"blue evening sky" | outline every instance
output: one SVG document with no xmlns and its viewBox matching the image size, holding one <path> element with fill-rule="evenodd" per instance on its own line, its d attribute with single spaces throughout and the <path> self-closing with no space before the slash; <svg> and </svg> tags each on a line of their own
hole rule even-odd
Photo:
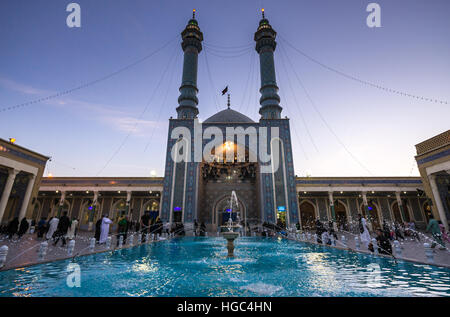
<svg viewBox="0 0 450 317">
<path fill-rule="evenodd" d="M 63 96 L 9 111 L 0 112 L 0 138 L 15 137 L 18 144 L 52 157 L 45 174 L 51 173 L 55 176 L 163 176 L 169 116 L 175 117 L 182 69 L 180 34 L 190 17 L 193 8 L 197 8 L 197 19 L 204 35 L 204 48 L 199 57 L 198 89 L 200 119 L 204 120 L 227 105 L 220 92 L 228 84 L 230 88 L 232 107 L 258 121 L 259 66 L 253 40 L 263 5 L 267 17 L 279 36 L 275 60 L 284 116 L 290 117 L 295 169 L 298 176 L 418 176 L 414 158 L 416 144 L 450 128 L 450 105 L 428 102 L 380 90 L 345 78 L 312 62 L 292 49 L 281 38 L 326 65 L 367 81 L 408 93 L 450 102 L 450 2 L 446 0 L 380 0 L 382 28 L 368 28 L 366 22 L 368 0 L 236 1 L 199 0 L 195 1 L 168 0 L 160 1 L 130 0 L 77 0 L 81 7 L 81 28 L 67 28 L 66 23 L 68 0 L 1 0 L 0 5 L 0 109 L 50 95 L 102 77 L 138 60 L 172 40 L 165 48 L 150 58 L 110 78 Z M 328 129 L 300 86 L 297 73 L 315 105 L 336 136 Z"/>
</svg>

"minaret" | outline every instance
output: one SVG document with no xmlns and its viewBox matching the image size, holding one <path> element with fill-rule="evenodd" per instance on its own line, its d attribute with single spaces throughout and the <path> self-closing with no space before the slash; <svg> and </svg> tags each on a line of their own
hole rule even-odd
<svg viewBox="0 0 450 317">
<path fill-rule="evenodd" d="M 262 19 L 259 23 L 259 26 L 255 34 L 254 39 L 256 43 L 256 47 L 255 48 L 260 57 L 260 63 L 261 85 L 260 91 L 261 95 L 260 102 L 261 107 L 259 111 L 262 119 L 277 119 L 281 118 L 281 113 L 282 109 L 279 104 L 280 102 L 280 98 L 278 94 L 278 88 L 276 80 L 274 61 L 274 53 L 276 46 L 276 33 L 273 29 L 264 15 L 264 9 L 262 9 Z"/>
<path fill-rule="evenodd" d="M 203 35 L 199 28 L 197 20 L 195 18 L 195 9 L 194 9 L 192 18 L 188 23 L 186 27 L 181 34 L 183 40 L 181 45 L 184 52 L 184 57 L 182 81 L 179 91 L 180 91 L 180 95 L 178 99 L 179 106 L 177 107 L 178 119 L 183 119 L 187 118 L 191 119 L 196 118 L 199 112 L 197 108 L 198 103 L 197 92 L 198 92 L 197 85 L 198 55 L 201 52 L 202 48 Z"/>
</svg>

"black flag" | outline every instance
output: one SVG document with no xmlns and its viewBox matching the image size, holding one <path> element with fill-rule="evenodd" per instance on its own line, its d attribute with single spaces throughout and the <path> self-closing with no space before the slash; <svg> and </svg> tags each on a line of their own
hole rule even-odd
<svg viewBox="0 0 450 317">
<path fill-rule="evenodd" d="M 228 92 L 228 86 L 226 86 L 225 89 L 222 90 L 222 95 L 223 95 Z"/>
</svg>

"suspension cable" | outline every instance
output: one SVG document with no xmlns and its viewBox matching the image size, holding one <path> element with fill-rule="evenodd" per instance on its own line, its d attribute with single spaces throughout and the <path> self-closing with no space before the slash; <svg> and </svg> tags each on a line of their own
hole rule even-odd
<svg viewBox="0 0 450 317">
<path fill-rule="evenodd" d="M 207 56 L 207 54 L 206 49 L 204 55 L 207 72 L 207 73 L 211 87 L 213 91 L 213 100 L 215 104 L 217 112 L 218 111 L 220 111 L 219 103 L 218 102 L 216 93 L 217 91 L 214 84 L 211 73 Z"/>
<path fill-rule="evenodd" d="M 296 78 L 303 90 L 306 96 L 324 124 L 330 132 L 336 139 L 337 141 L 341 146 L 352 158 L 356 163 L 372 176 L 373 176 L 373 174 L 365 165 L 361 163 L 353 153 L 349 150 L 327 122 L 322 114 L 311 97 L 306 88 L 301 80 L 288 55 L 286 55 L 287 59 L 288 62 Z"/>
<path fill-rule="evenodd" d="M 132 63 L 120 68 L 113 72 L 91 81 L 84 83 L 72 88 L 62 91 L 56 93 L 51 95 L 15 105 L 1 108 L 0 112 L 3 112 L 39 103 L 59 97 L 66 95 L 78 90 L 91 86 L 108 79 L 125 71 L 143 62 L 164 49 L 178 37 L 178 34 L 177 36 L 168 41 L 164 45 L 145 56 L 139 59 Z"/>
<path fill-rule="evenodd" d="M 305 127 L 310 140 L 317 152 L 319 152 L 319 151 L 313 138 L 311 134 L 303 114 L 300 104 L 297 99 L 297 97 L 293 88 L 284 59 L 283 55 L 284 51 L 282 49 L 280 55 L 283 68 L 285 72 L 286 76 L 289 86 L 290 89 L 294 98 L 294 101 L 298 110 L 300 114 L 301 119 Z"/>
<path fill-rule="evenodd" d="M 394 89 L 376 84 L 356 77 L 343 72 L 324 64 L 316 59 L 305 53 L 291 44 L 285 39 L 280 35 L 280 39 L 295 51 L 305 57 L 309 60 L 319 65 L 324 68 L 337 74 L 348 79 L 382 90 L 404 96 L 435 103 L 448 104 L 448 101 L 441 100 L 434 98 L 429 98 L 417 95 L 410 94 L 405 92 Z"/>
<path fill-rule="evenodd" d="M 143 110 L 138 117 L 134 124 L 133 128 L 129 130 L 129 131 L 119 146 L 113 153 L 109 159 L 96 175 L 97 176 L 103 171 L 120 151 L 128 140 L 131 135 L 135 130 L 140 120 L 146 112 L 152 101 L 157 92 L 159 92 L 159 88 L 167 72 L 172 60 L 176 54 L 177 50 L 174 50 L 174 53 L 170 58 L 157 85 Z"/>
</svg>

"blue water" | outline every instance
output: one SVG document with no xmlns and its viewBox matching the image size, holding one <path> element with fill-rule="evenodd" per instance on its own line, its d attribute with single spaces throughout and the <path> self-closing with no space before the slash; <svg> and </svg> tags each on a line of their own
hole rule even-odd
<svg viewBox="0 0 450 317">
<path fill-rule="evenodd" d="M 136 247 L 119 251 L 80 257 L 76 261 L 80 267 L 81 284 L 79 288 L 67 286 L 67 268 L 69 260 L 61 261 L 8 271 L 0 272 L 0 296 L 450 296 L 450 269 L 401 261 L 397 264 L 392 260 L 314 245 L 272 238 L 238 238 L 235 243 L 235 259 L 227 259 L 226 242 L 223 238 L 185 237 Z"/>
</svg>

